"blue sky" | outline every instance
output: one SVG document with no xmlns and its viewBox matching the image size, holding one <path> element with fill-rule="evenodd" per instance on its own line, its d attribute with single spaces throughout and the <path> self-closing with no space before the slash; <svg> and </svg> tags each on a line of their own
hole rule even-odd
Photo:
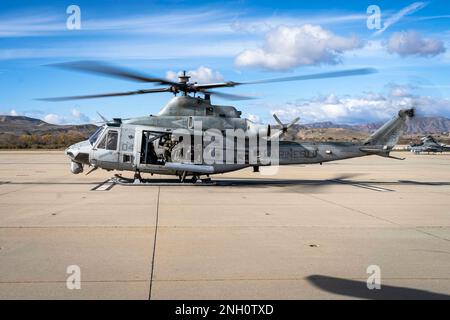
<svg viewBox="0 0 450 320">
<path fill-rule="evenodd" d="M 108 117 L 130 117 L 157 113 L 171 97 L 165 93 L 127 97 L 51 103 L 33 100 L 34 98 L 133 90 L 154 86 L 48 68 L 44 64 L 78 60 L 100 60 L 137 69 L 155 76 L 171 77 L 181 70 L 188 70 L 199 81 L 242 81 L 364 67 L 374 67 L 380 72 L 367 76 L 247 86 L 222 91 L 259 97 L 250 101 L 225 101 L 214 97 L 215 104 L 234 105 L 243 111 L 244 115 L 256 121 L 272 122 L 271 113 L 276 112 L 284 121 L 300 115 L 300 122 L 329 121 L 344 123 L 359 123 L 385 120 L 402 107 L 416 106 L 423 115 L 450 116 L 450 7 L 446 0 L 422 1 L 233 1 L 129 1 L 20 1 L 0 0 L 0 113 L 37 117 L 53 123 L 80 123 L 99 120 L 96 111 Z M 67 30 L 67 7 L 73 4 L 79 6 L 81 13 L 81 30 Z M 369 29 L 367 25 L 369 5 L 377 5 L 381 11 L 381 29 Z"/>
</svg>

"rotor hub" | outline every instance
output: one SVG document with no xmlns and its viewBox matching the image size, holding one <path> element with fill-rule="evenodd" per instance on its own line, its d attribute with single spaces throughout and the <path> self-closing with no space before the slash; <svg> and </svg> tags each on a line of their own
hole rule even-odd
<svg viewBox="0 0 450 320">
<path fill-rule="evenodd" d="M 191 76 L 187 75 L 186 71 L 182 71 L 184 72 L 182 74 L 178 76 L 179 82 L 181 84 L 187 84 L 189 81 L 190 77 Z"/>
</svg>

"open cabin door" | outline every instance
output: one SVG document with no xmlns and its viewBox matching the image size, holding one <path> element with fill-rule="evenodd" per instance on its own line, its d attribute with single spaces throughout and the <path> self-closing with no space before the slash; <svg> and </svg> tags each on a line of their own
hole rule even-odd
<svg viewBox="0 0 450 320">
<path fill-rule="evenodd" d="M 165 164 L 164 155 L 164 148 L 159 145 L 161 138 L 165 136 L 166 134 L 158 132 L 154 132 L 146 130 L 137 130 L 136 133 L 135 147 L 137 156 L 136 155 L 135 163 L 137 168 L 147 168 L 150 166 L 161 166 Z"/>
</svg>

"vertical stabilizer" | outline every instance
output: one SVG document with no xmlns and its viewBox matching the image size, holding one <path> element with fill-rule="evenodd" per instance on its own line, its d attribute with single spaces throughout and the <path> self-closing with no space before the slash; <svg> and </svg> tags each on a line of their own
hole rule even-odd
<svg viewBox="0 0 450 320">
<path fill-rule="evenodd" d="M 404 109 L 399 111 L 397 116 L 390 120 L 377 130 L 365 141 L 364 145 L 370 145 L 385 146 L 389 149 L 391 149 L 395 146 L 399 139 L 406 129 L 406 123 L 407 119 L 414 117 L 415 112 L 413 108 L 411 109 Z"/>
</svg>

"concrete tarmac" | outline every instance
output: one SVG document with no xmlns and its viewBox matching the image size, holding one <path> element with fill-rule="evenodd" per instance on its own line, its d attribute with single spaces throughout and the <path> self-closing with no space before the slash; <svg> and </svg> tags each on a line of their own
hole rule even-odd
<svg viewBox="0 0 450 320">
<path fill-rule="evenodd" d="M 250 169 L 213 177 L 216 185 L 152 185 L 140 186 L 102 185 L 113 173 L 99 170 L 87 175 L 70 173 L 68 160 L 60 151 L 1 151 L 0 156 L 0 299 L 372 299 L 376 298 L 399 299 L 450 299 L 450 155 L 418 155 L 398 153 L 408 159 L 400 161 L 373 156 L 318 165 L 280 167 L 277 175 L 262 175 Z M 81 289 L 68 290 L 67 285 L 67 267 L 77 265 L 81 271 Z M 368 269 L 372 272 L 380 268 L 381 290 L 367 289 Z"/>
</svg>

